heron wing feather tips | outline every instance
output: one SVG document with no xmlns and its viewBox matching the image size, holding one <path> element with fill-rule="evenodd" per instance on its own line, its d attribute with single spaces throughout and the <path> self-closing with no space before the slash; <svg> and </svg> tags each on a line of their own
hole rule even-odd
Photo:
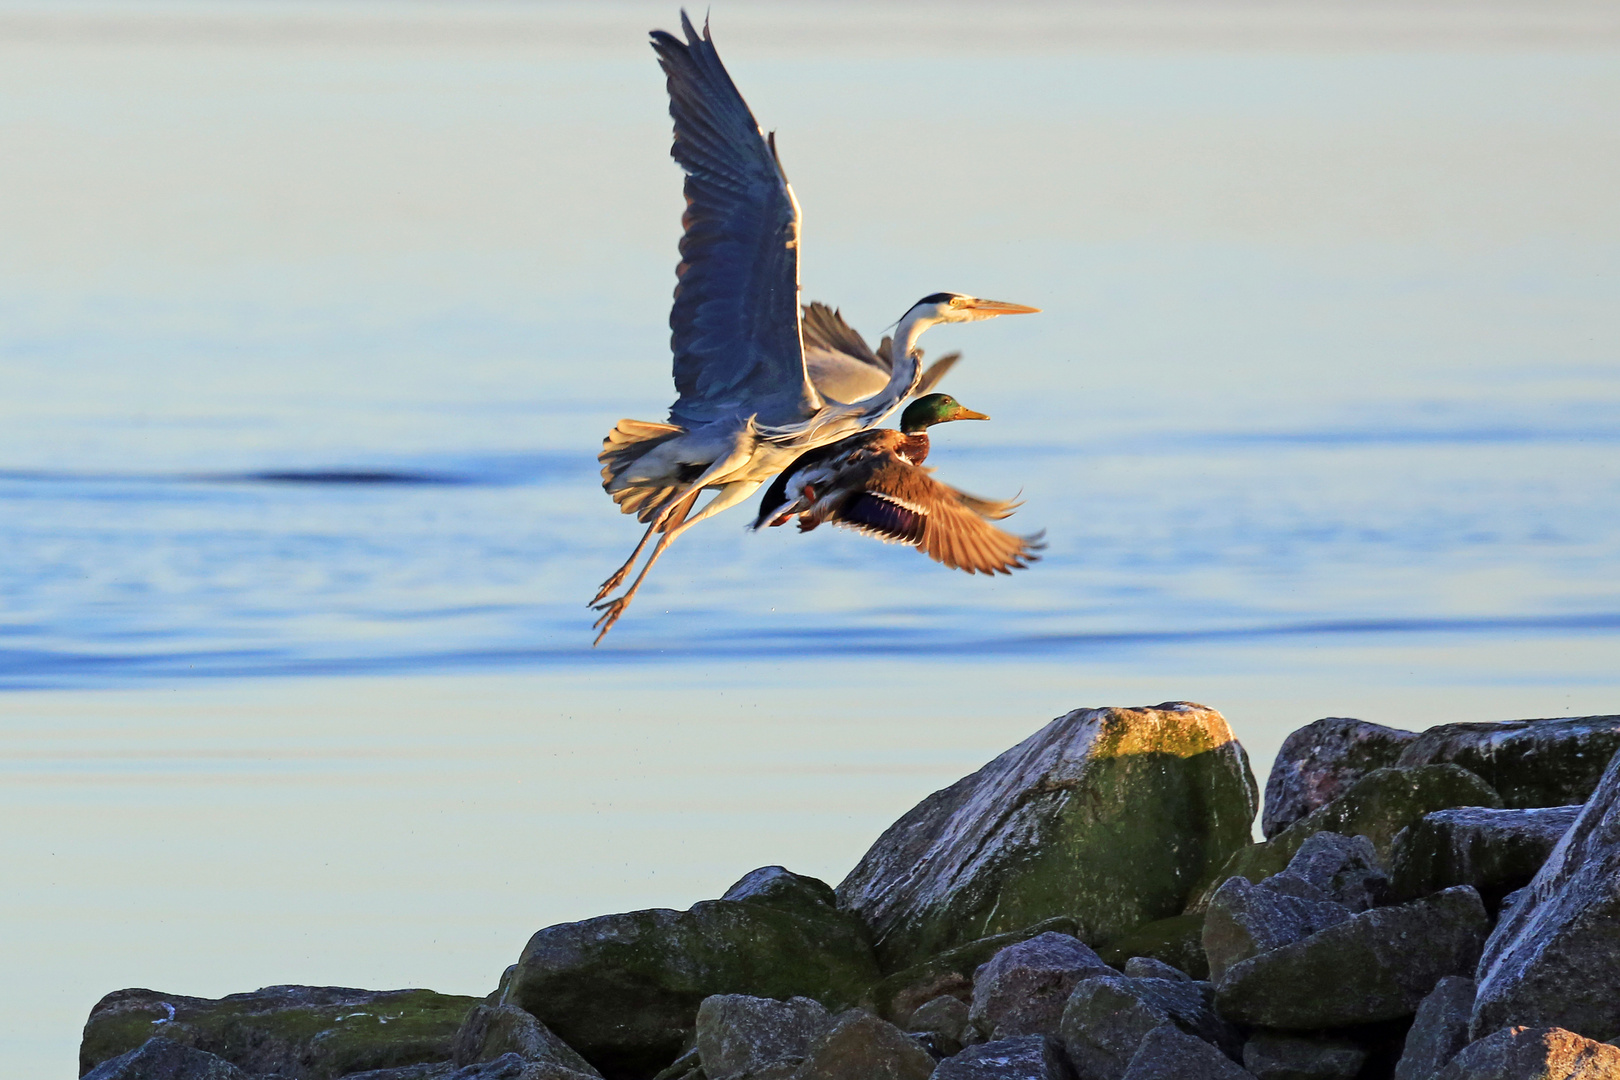
<svg viewBox="0 0 1620 1080">
<path fill-rule="evenodd" d="M 799 211 L 774 151 L 722 64 L 706 29 L 700 36 L 683 11 L 684 41 L 662 31 L 653 31 L 650 41 L 666 74 L 674 132 L 671 154 L 685 172 L 686 207 L 675 298 L 670 317 L 674 380 L 679 397 L 671 410 L 671 420 L 688 425 L 720 420 L 747 410 L 765 427 L 803 421 L 821 404 L 806 372 L 799 332 L 798 283 Z"/>
</svg>

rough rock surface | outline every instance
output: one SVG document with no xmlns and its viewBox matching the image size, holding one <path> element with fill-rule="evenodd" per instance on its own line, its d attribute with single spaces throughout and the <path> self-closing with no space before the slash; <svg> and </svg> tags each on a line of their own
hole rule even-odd
<svg viewBox="0 0 1620 1080">
<path fill-rule="evenodd" d="M 1183 981 L 1192 981 L 1192 976 L 1173 966 L 1151 957 L 1136 956 L 1126 960 L 1121 972 L 1127 977 L 1136 978 L 1156 978 Z"/>
<path fill-rule="evenodd" d="M 1461 723 L 1437 726 L 1424 731 L 1403 750 L 1399 765 L 1416 765 L 1446 762 L 1457 764 L 1482 777 L 1497 790 L 1507 808 L 1551 807 L 1584 803 L 1594 791 L 1611 758 L 1620 750 L 1620 715 L 1506 721 L 1495 723 Z"/>
<path fill-rule="evenodd" d="M 1496 912 L 1504 895 L 1527 885 L 1582 810 L 1580 806 L 1516 809 L 1459 808 L 1429 814 L 1397 836 L 1391 856 L 1391 883 L 1397 895 L 1407 900 L 1455 885 L 1470 884 L 1480 892 L 1488 910 Z"/>
<path fill-rule="evenodd" d="M 1616 755 L 1595 792 L 1516 904 L 1502 915 L 1488 941 L 1476 975 L 1479 983 L 1471 1030 L 1475 1038 L 1510 1025 L 1557 1026 L 1602 1039 L 1620 1037 L 1620 753 Z"/>
<path fill-rule="evenodd" d="M 1371 842 L 1366 836 L 1349 836 L 1328 832 L 1318 832 L 1305 840 L 1290 860 L 1285 870 L 1267 880 L 1271 888 L 1309 899 L 1326 899 L 1358 912 L 1390 902 L 1392 898 L 1389 882 Z"/>
<path fill-rule="evenodd" d="M 1072 1075 L 1057 1039 L 1048 1036 L 1028 1035 L 980 1044 L 940 1062 L 931 1080 L 1071 1080 Z"/>
<path fill-rule="evenodd" d="M 1157 1027 L 1168 1023 L 1235 1056 L 1240 1042 L 1234 1029 L 1215 1014 L 1210 984 L 1158 979 L 1135 979 L 1122 976 L 1100 976 L 1081 980 L 1071 996 L 1061 1019 L 1060 1034 L 1070 1060 L 1080 1075 L 1088 1080 L 1120 1080 L 1144 1039 Z"/>
<path fill-rule="evenodd" d="M 1346 905 L 1290 895 L 1269 887 L 1274 878 L 1256 886 L 1240 876 L 1226 881 L 1215 894 L 1206 913 L 1203 939 L 1211 980 L 1219 984 L 1233 965 L 1308 937 L 1327 928 L 1350 920 L 1352 913 Z"/>
<path fill-rule="evenodd" d="M 1401 1057 L 1396 1067 L 1393 1080 L 1427 1080 L 1447 1064 L 1469 1041 L 1469 1025 L 1475 994 L 1475 984 L 1471 978 L 1452 976 L 1441 979 L 1419 1006 L 1412 1026 L 1407 1035 Z"/>
<path fill-rule="evenodd" d="M 871 927 L 881 967 L 893 972 L 960 943 L 1064 914 L 1077 920 L 1085 940 L 1108 940 L 1149 921 L 1180 913 L 1190 892 L 1247 841 L 1258 797 L 1245 754 L 1220 713 L 1189 703 L 1168 703 L 1154 708 L 1077 710 L 1059 718 L 977 772 L 926 798 L 887 830 L 838 888 L 839 903 Z"/>
<path fill-rule="evenodd" d="M 1250 1074 L 1211 1044 L 1183 1032 L 1173 1024 L 1163 1024 L 1149 1032 L 1142 1040 L 1123 1074 L 1123 1080 L 1250 1080 Z"/>
<path fill-rule="evenodd" d="M 796 911 L 813 916 L 818 915 L 836 907 L 836 895 L 831 885 L 817 878 L 796 874 L 780 866 L 773 865 L 759 868 L 750 872 L 729 888 L 722 896 L 721 900 L 757 903 Z"/>
<path fill-rule="evenodd" d="M 1464 1048 L 1436 1075 L 1435 1080 L 1614 1080 L 1620 1076 L 1620 1048 L 1592 1040 L 1567 1030 L 1554 1027 L 1521 1027 L 1502 1029 Z"/>
<path fill-rule="evenodd" d="M 811 997 L 835 1009 L 853 1003 L 878 976 L 864 931 L 855 921 L 831 911 L 815 916 L 752 901 L 702 901 L 685 912 L 657 908 L 548 927 L 533 935 L 523 953 L 506 995 L 509 1001 L 529 1011 L 608 1077 L 648 1075 L 674 1059 L 690 1036 L 700 1003 L 710 995 L 734 993 L 776 998 Z"/>
<path fill-rule="evenodd" d="M 742 995 L 717 995 L 704 999 L 697 1013 L 695 1043 L 706 1080 L 738 1080 L 771 1065 L 804 1060 L 810 1045 L 832 1022 L 832 1015 L 816 1001 L 800 997 L 786 1001 Z"/>
<path fill-rule="evenodd" d="M 1242 961 L 1228 969 L 1216 992 L 1220 1014 L 1230 1020 L 1286 1030 L 1330 1028 L 1370 1023 L 1411 1015 L 1441 977 L 1470 973 L 1481 949 L 1488 925 L 1484 907 L 1473 889 L 1464 885 L 1405 905 L 1370 910 L 1304 939 Z"/>
<path fill-rule="evenodd" d="M 553 1061 L 527 1059 L 514 1052 L 505 1054 L 491 1060 L 472 1064 L 443 1074 L 429 1074 L 421 1080 L 466 1080 L 589 1080 L 598 1075 L 594 1071 L 582 1072 L 560 1065 Z M 413 1077 L 377 1075 L 375 1080 L 417 1080 Z M 362 1080 L 357 1077 L 347 1077 L 343 1080 Z"/>
<path fill-rule="evenodd" d="M 927 1080 L 935 1069 L 935 1060 L 896 1027 L 864 1011 L 850 1010 L 839 1015 L 828 1029 L 812 1043 L 804 1061 L 793 1074 L 794 1080 Z"/>
<path fill-rule="evenodd" d="M 153 1037 L 134 1049 L 103 1062 L 85 1076 L 85 1080 L 248 1080 L 248 1074 L 221 1057 L 166 1038 Z"/>
<path fill-rule="evenodd" d="M 512 1052 L 529 1061 L 549 1061 L 587 1075 L 598 1075 L 588 1062 L 529 1013 L 515 1006 L 481 1003 L 470 1010 L 457 1033 L 451 1046 L 451 1059 L 458 1067 L 493 1060 Z"/>
<path fill-rule="evenodd" d="M 1367 774 L 1331 803 L 1302 818 L 1264 843 L 1247 846 L 1234 854 L 1191 907 L 1202 911 L 1218 886 L 1232 876 L 1243 876 L 1255 883 L 1283 871 L 1307 840 L 1322 831 L 1345 836 L 1367 836 L 1380 860 L 1387 859 L 1395 835 L 1430 812 L 1461 806 L 1501 807 L 1501 799 L 1483 780 L 1459 766 L 1443 764 L 1406 768 L 1379 769 Z"/>
<path fill-rule="evenodd" d="M 1279 750 L 1266 783 L 1262 831 L 1268 839 L 1310 813 L 1331 802 L 1363 776 L 1376 769 L 1395 765 L 1404 747 L 1416 737 L 1416 733 L 1349 718 L 1332 717 L 1318 720 L 1289 734 Z"/>
<path fill-rule="evenodd" d="M 978 969 L 974 977 L 970 1019 L 976 1029 L 989 1039 L 998 1040 L 1027 1035 L 1055 1035 L 1069 994 L 1083 977 L 1114 973 L 1095 953 L 1074 936 L 1049 932 L 1004 948 Z"/>
<path fill-rule="evenodd" d="M 918 964 L 887 976 L 869 987 L 858 1005 L 904 1027 L 914 1008 L 940 995 L 948 994 L 968 1003 L 971 999 L 973 974 L 1004 947 L 1049 932 L 1075 936 L 1077 929 L 1074 920 L 1065 917 L 1045 921 L 1015 932 L 982 938 L 943 952 Z"/>
<path fill-rule="evenodd" d="M 1097 949 L 1099 956 L 1112 966 L 1122 967 L 1130 958 L 1140 956 L 1155 959 L 1185 972 L 1194 979 L 1208 978 L 1208 968 L 1202 942 L 1204 916 L 1201 911 L 1191 911 L 1179 915 L 1145 924 L 1109 941 Z"/>
<path fill-rule="evenodd" d="M 166 994 L 144 989 L 121 990 L 105 996 L 92 1010 L 84 1030 L 80 1052 L 81 1072 L 139 1046 L 156 1034 L 220 1056 L 249 1073 L 279 1074 L 289 1080 L 326 1080 L 368 1070 L 450 1060 L 453 1040 L 468 1013 L 481 999 L 446 995 L 427 990 L 376 991 L 334 987 L 274 986 L 215 1000 Z"/>
<path fill-rule="evenodd" d="M 1259 1080 L 1354 1080 L 1369 1057 L 1367 1049 L 1346 1039 L 1310 1038 L 1282 1032 L 1256 1031 L 1244 1045 L 1243 1060 L 1245 1068 Z"/>
<path fill-rule="evenodd" d="M 956 1054 L 971 1041 L 967 1036 L 970 1022 L 970 1006 L 958 998 L 948 995 L 940 995 L 914 1010 L 904 1028 L 909 1033 L 929 1036 L 934 1046 L 946 1057 Z"/>
</svg>

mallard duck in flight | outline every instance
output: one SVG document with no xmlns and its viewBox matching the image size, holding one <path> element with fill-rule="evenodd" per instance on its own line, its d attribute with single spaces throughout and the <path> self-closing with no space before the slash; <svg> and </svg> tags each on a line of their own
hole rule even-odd
<svg viewBox="0 0 1620 1080">
<path fill-rule="evenodd" d="M 753 528 L 782 525 L 797 514 L 801 533 L 828 521 L 884 540 L 912 545 L 948 567 L 974 573 L 1009 573 L 1038 559 L 1040 535 L 1017 537 L 989 523 L 1010 516 L 1018 502 L 980 499 L 934 480 L 922 463 L 930 452 L 929 426 L 956 420 L 989 418 L 938 392 L 917 399 L 903 412 L 900 430 L 871 430 L 803 454 L 775 480 L 764 496 Z"/>
<path fill-rule="evenodd" d="M 748 498 L 765 482 L 805 452 L 879 425 L 915 391 L 922 379 L 916 341 L 928 327 L 942 323 L 976 321 L 1039 309 L 952 293 L 933 293 L 908 309 L 896 326 L 887 372 L 878 376 L 849 367 L 876 387 L 858 398 L 842 400 L 812 379 L 798 295 L 800 212 L 770 137 L 765 136 L 721 63 L 706 27 L 700 36 L 682 12 L 683 41 L 659 30 L 652 33 L 652 44 L 666 75 L 675 134 L 671 154 L 686 173 L 681 259 L 670 321 L 677 397 L 666 424 L 622 419 L 604 441 L 600 455 L 604 487 L 624 513 L 633 513 L 649 527 L 627 561 L 605 581 L 593 599 L 599 642 L 629 605 L 660 555 L 675 538 L 695 524 Z M 625 580 L 654 534 L 662 534 L 636 578 L 622 596 L 604 599 Z M 694 513 L 695 501 L 708 488 L 715 497 Z M 841 350 L 836 334 L 826 338 L 835 354 Z M 863 355 L 850 362 L 870 366 Z"/>
</svg>

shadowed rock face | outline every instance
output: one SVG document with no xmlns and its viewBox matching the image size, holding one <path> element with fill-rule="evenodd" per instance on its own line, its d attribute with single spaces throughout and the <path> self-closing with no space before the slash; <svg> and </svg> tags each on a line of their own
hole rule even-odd
<svg viewBox="0 0 1620 1080">
<path fill-rule="evenodd" d="M 1527 888 L 1512 895 L 1486 945 L 1478 970 L 1479 987 L 1471 1027 L 1475 1039 L 1509 1025 L 1553 1026 L 1604 1039 L 1620 1037 L 1620 754 L 1616 754 L 1596 790 Z"/>
<path fill-rule="evenodd" d="M 1620 750 L 1620 715 L 1440 725 L 1425 731 L 1405 747 L 1398 763 L 1403 766 L 1450 763 L 1459 765 L 1480 776 L 1498 791 L 1506 808 L 1550 807 L 1584 803 L 1597 786 L 1611 758 Z"/>
<path fill-rule="evenodd" d="M 1056 1035 L 1067 997 L 1082 977 L 1114 973 L 1090 948 L 1072 936 L 1048 932 L 1001 950 L 974 974 L 970 1019 L 981 1034 L 993 1040 L 1032 1035 Z"/>
<path fill-rule="evenodd" d="M 1365 1048 L 1349 1040 L 1317 1037 L 1303 1037 L 1280 1032 L 1258 1031 L 1246 1042 L 1243 1052 L 1244 1067 L 1258 1080 L 1354 1080 L 1369 1056 Z"/>
<path fill-rule="evenodd" d="M 1418 1008 L 1413 1024 L 1407 1035 L 1393 1080 L 1429 1080 L 1455 1056 L 1468 1042 L 1469 1023 L 1475 996 L 1475 983 L 1470 977 L 1450 976 L 1440 980 Z"/>
<path fill-rule="evenodd" d="M 1190 703 L 1169 703 L 1155 708 L 1078 710 L 1056 720 L 970 776 L 930 796 L 888 829 L 838 888 L 839 903 L 870 926 L 881 966 L 891 972 L 964 942 L 1064 915 L 1076 919 L 1082 940 L 1101 941 L 1181 911 L 1190 892 L 1246 842 L 1256 807 L 1256 787 L 1244 753 L 1221 714 Z"/>
<path fill-rule="evenodd" d="M 1303 817 L 1336 799 L 1361 777 L 1376 769 L 1395 765 L 1406 745 L 1417 737 L 1415 733 L 1350 718 L 1331 717 L 1318 720 L 1291 733 L 1282 744 L 1266 782 L 1262 834 L 1269 839 Z"/>
<path fill-rule="evenodd" d="M 1171 1026 L 1184 1034 L 1219 1047 L 1229 1056 L 1236 1055 L 1241 1041 L 1237 1032 L 1214 1011 L 1213 993 L 1208 983 L 1116 976 L 1095 976 L 1081 981 L 1067 1003 L 1060 1025 L 1060 1034 L 1072 1065 L 1086 1080 L 1121 1080 L 1149 1036 L 1162 1026 Z"/>
<path fill-rule="evenodd" d="M 153 1037 L 135 1049 L 104 1062 L 85 1076 L 85 1080 L 249 1080 L 248 1074 L 221 1057 L 169 1039 Z"/>
<path fill-rule="evenodd" d="M 974 1046 L 939 1063 L 930 1080 L 1073 1080 L 1058 1041 L 1050 1036 L 1030 1035 L 995 1041 Z"/>
<path fill-rule="evenodd" d="M 1429 814 L 1397 836 L 1391 856 L 1391 885 L 1400 899 L 1410 899 L 1456 885 L 1469 884 L 1478 890 L 1489 911 L 1497 911 L 1505 894 L 1527 886 L 1580 813 L 1580 806 L 1508 810 L 1476 807 L 1440 811 Z"/>
</svg>

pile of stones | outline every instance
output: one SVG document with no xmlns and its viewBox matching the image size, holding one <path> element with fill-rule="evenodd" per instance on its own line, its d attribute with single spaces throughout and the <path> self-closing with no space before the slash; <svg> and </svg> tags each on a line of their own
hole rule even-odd
<svg viewBox="0 0 1620 1080">
<path fill-rule="evenodd" d="M 720 897 L 685 910 L 651 909 L 542 928 L 485 999 L 431 993 L 283 986 L 212 1000 L 130 989 L 108 995 L 91 1012 L 81 1048 L 81 1074 L 95 1080 L 1337 1080 L 1620 1080 L 1620 716 L 1442 725 L 1417 734 L 1341 717 L 1316 721 L 1287 738 L 1267 781 L 1262 843 L 1250 842 L 1259 793 L 1244 752 L 1219 712 L 1179 701 L 1151 708 L 1075 710 L 911 810 L 884 833 L 837 888 L 776 866 L 751 871 Z"/>
</svg>

